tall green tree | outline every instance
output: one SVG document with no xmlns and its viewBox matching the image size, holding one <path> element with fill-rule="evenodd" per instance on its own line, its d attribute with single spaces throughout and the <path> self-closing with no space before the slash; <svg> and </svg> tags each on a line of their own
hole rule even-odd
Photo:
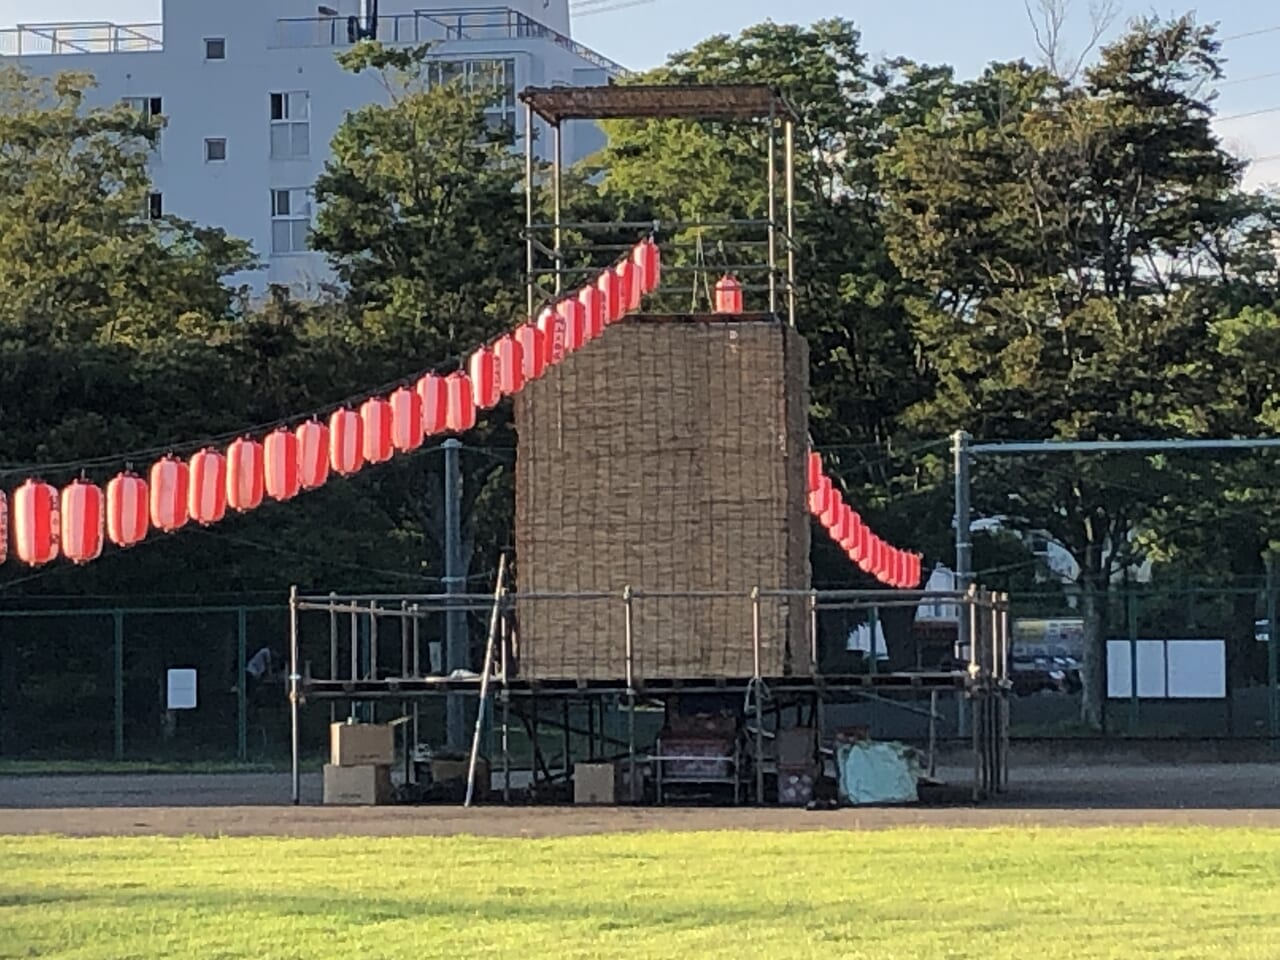
<svg viewBox="0 0 1280 960">
<path fill-rule="evenodd" d="M 1137 21 L 1073 84 L 1022 63 L 993 66 L 974 82 L 955 84 L 921 126 L 904 130 L 883 161 L 889 248 L 899 269 L 928 293 L 909 300 L 912 323 L 937 383 L 936 394 L 914 405 L 905 419 L 915 428 L 941 434 L 961 427 L 984 439 L 1124 439 L 1177 434 L 1194 371 L 1188 362 L 1209 344 L 1208 319 L 1196 292 L 1206 274 L 1225 275 L 1233 263 L 1206 259 L 1204 250 L 1250 215 L 1237 201 L 1242 165 L 1222 148 L 1210 126 L 1213 111 L 1203 92 L 1221 73 L 1220 48 L 1212 29 L 1187 18 Z M 1026 529 L 1045 530 L 1075 558 L 1086 633 L 1083 720 L 1096 726 L 1102 717 L 1105 601 L 1112 578 L 1135 559 L 1134 533 L 1147 526 L 1178 482 L 1143 458 L 1081 458 L 1037 462 L 1006 462 L 984 474 L 975 499 L 979 507 Z"/>
</svg>

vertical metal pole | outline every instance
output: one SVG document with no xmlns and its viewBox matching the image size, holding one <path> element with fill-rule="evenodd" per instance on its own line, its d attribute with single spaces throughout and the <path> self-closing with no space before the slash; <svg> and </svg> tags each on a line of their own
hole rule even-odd
<svg viewBox="0 0 1280 960">
<path fill-rule="evenodd" d="M 123 760 L 125 751 L 124 728 L 124 613 L 120 609 L 113 612 L 114 657 L 113 655 L 113 752 L 116 760 Z"/>
<path fill-rule="evenodd" d="M 500 611 L 505 591 L 505 554 L 499 557 L 496 586 L 481 675 L 481 686 L 468 763 L 467 787 L 464 802 L 464 807 L 470 807 L 472 803 L 483 727 L 491 675 L 493 671 L 494 655 L 500 620 Z M 490 774 L 486 772 L 485 794 L 491 787 Z"/>
<path fill-rule="evenodd" d="M 241 606 L 237 612 L 237 757 L 240 762 L 247 761 L 247 718 L 246 673 L 247 639 L 247 611 Z"/>
<path fill-rule="evenodd" d="M 534 115 L 532 105 L 526 103 L 525 114 L 525 143 L 526 231 L 526 312 L 531 319 L 534 311 L 535 265 L 535 239 L 533 231 L 534 215 L 534 155 L 533 151 L 534 131 Z"/>
<path fill-rule="evenodd" d="M 422 677 L 420 660 L 421 648 L 419 605 L 415 603 L 410 607 L 412 618 L 411 634 L 412 650 L 412 674 L 414 678 Z M 420 743 L 420 700 L 416 696 L 412 702 L 412 748 L 415 761 L 417 748 Z M 411 773 L 411 782 L 417 783 L 417 766 L 414 762 L 410 767 Z"/>
<path fill-rule="evenodd" d="M 561 226 L 562 216 L 562 135 L 561 124 L 558 122 L 552 125 L 553 141 L 553 215 L 555 259 L 554 290 L 558 296 L 562 291 L 563 267 L 562 232 Z"/>
<path fill-rule="evenodd" d="M 378 643 L 379 617 L 380 608 L 376 602 L 371 601 L 369 609 L 369 667 L 368 676 L 370 680 L 377 681 L 378 675 L 379 647 Z"/>
<path fill-rule="evenodd" d="M 938 692 L 934 689 L 930 694 L 930 710 L 928 734 L 928 769 L 930 778 L 936 776 L 936 756 L 938 704 Z"/>
<path fill-rule="evenodd" d="M 788 319 L 790 326 L 796 327 L 795 247 L 794 154 L 794 122 L 789 116 L 785 121 L 785 175 L 787 236 L 786 240 Z"/>
<path fill-rule="evenodd" d="M 818 676 L 819 672 L 818 616 L 817 601 L 817 592 L 811 592 L 809 596 L 810 643 L 811 663 L 811 675 Z"/>
<path fill-rule="evenodd" d="M 298 648 L 298 600 L 296 584 L 290 587 L 290 659 L 289 690 L 291 733 L 291 779 L 292 801 L 294 805 L 300 804 L 300 693 L 299 688 L 300 684 Z"/>
<path fill-rule="evenodd" d="M 764 748 L 761 643 L 760 588 L 756 586 L 751 591 L 753 646 L 753 680 L 755 724 L 755 763 L 756 801 L 757 805 L 764 805 Z"/>
<path fill-rule="evenodd" d="M 334 608 L 337 598 L 336 593 L 331 591 L 329 595 L 330 645 L 330 663 L 329 678 L 333 680 L 339 679 L 338 657 L 339 653 L 339 634 L 337 612 Z M 329 701 L 330 724 L 336 722 L 337 705 L 335 701 Z"/>
<path fill-rule="evenodd" d="M 445 671 L 447 675 L 467 667 L 468 659 L 465 612 L 455 608 L 453 598 L 460 594 L 464 581 L 461 553 L 461 515 L 462 479 L 460 465 L 461 442 L 451 437 L 443 443 L 444 458 L 445 592 L 450 598 L 446 614 L 446 646 Z M 462 694 L 450 693 L 446 699 L 446 739 L 449 750 L 460 752 L 466 749 L 466 723 L 465 700 Z"/>
<path fill-rule="evenodd" d="M 502 624 L 501 671 L 501 703 L 502 707 L 501 722 L 501 748 L 503 763 L 503 803 L 510 803 L 511 777 L 510 750 L 510 700 L 509 677 L 509 651 L 511 640 L 508 634 L 508 623 L 505 619 Z"/>
<path fill-rule="evenodd" d="M 352 608 L 350 614 L 350 680 L 353 682 L 360 679 L 359 650 L 359 624 L 355 601 L 352 601 Z M 358 718 L 357 713 L 358 703 L 352 700 L 349 707 L 349 722 L 355 723 Z"/>
<path fill-rule="evenodd" d="M 873 605 L 869 608 L 868 615 L 869 637 L 869 671 L 871 675 L 876 675 L 878 671 L 878 634 L 880 630 L 878 607 Z M 875 704 L 873 700 L 873 713 Z"/>
<path fill-rule="evenodd" d="M 623 589 L 624 617 L 625 668 L 628 706 L 628 753 L 629 775 L 629 795 L 632 802 L 636 802 L 639 798 L 637 779 L 635 710 L 636 704 L 635 674 L 634 667 L 634 625 L 632 588 L 628 585 Z"/>
<path fill-rule="evenodd" d="M 1128 576 L 1125 576 L 1125 599 L 1130 659 L 1130 676 L 1131 688 L 1129 728 L 1131 733 L 1136 733 L 1138 729 L 1140 705 L 1139 699 L 1137 654 L 1138 648 L 1138 618 L 1137 599 Z"/>
<path fill-rule="evenodd" d="M 972 563 L 970 487 L 970 434 L 961 430 L 953 435 L 954 474 L 955 588 L 958 592 L 967 593 L 972 578 Z M 957 654 L 968 647 L 971 653 L 973 644 L 970 627 L 970 612 L 966 605 L 969 601 L 966 597 L 960 604 L 960 612 L 957 625 Z M 964 736 L 968 721 L 969 703 L 962 694 L 957 701 L 957 719 L 958 735 Z"/>
<path fill-rule="evenodd" d="M 767 175 L 768 207 L 768 266 L 769 312 L 776 317 L 778 308 L 777 295 L 777 262 L 776 239 L 777 230 L 776 163 L 776 124 L 775 107 L 771 105 L 769 114 L 767 143 L 768 147 Z"/>
<path fill-rule="evenodd" d="M 1267 587 L 1266 606 L 1268 630 L 1268 681 L 1269 733 L 1272 738 L 1280 737 L 1280 656 L 1277 651 L 1280 647 L 1280 628 L 1277 623 L 1278 590 L 1280 592 L 1280 580 L 1276 552 L 1269 552 L 1266 556 L 1266 575 Z"/>
</svg>

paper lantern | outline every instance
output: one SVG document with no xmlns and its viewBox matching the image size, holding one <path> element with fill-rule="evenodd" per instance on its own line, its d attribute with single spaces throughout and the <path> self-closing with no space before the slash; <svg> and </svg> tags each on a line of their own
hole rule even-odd
<svg viewBox="0 0 1280 960">
<path fill-rule="evenodd" d="M 816 517 L 820 517 L 826 512 L 833 490 L 829 477 L 821 475 L 816 489 L 810 493 L 809 504 L 811 513 Z"/>
<path fill-rule="evenodd" d="M 392 433 L 393 413 L 390 402 L 381 398 L 370 398 L 362 404 L 359 414 L 362 425 L 362 435 L 364 459 L 369 463 L 381 463 L 389 460 L 394 452 Z"/>
<path fill-rule="evenodd" d="M 316 420 L 312 420 L 300 425 L 295 432 L 298 443 L 297 456 L 299 479 L 302 489 L 309 490 L 320 487 L 327 481 L 330 467 L 330 440 L 328 427 Z"/>
<path fill-rule="evenodd" d="M 263 444 L 264 472 L 264 484 L 267 495 L 278 501 L 289 501 L 298 494 L 302 485 L 299 463 L 299 440 L 297 434 L 287 428 L 282 427 L 267 435 Z"/>
<path fill-rule="evenodd" d="M 565 333 L 563 320 L 556 311 L 549 307 L 542 310 L 537 319 L 537 328 L 541 330 L 544 360 L 544 367 L 559 362 L 565 354 Z"/>
<path fill-rule="evenodd" d="M 497 379 L 496 363 L 493 352 L 486 346 L 481 346 L 472 352 L 468 360 L 467 370 L 472 387 L 474 404 L 477 409 L 489 409 L 497 404 L 501 396 Z"/>
<path fill-rule="evenodd" d="M 260 507 L 265 495 L 264 459 L 263 444 L 250 438 L 240 438 L 230 444 L 226 457 L 227 505 L 236 512 L 246 512 Z"/>
<path fill-rule="evenodd" d="M 189 469 L 187 464 L 170 455 L 152 465 L 149 476 L 150 518 L 152 526 L 166 533 L 170 533 L 186 525 L 189 519 Z"/>
<path fill-rule="evenodd" d="M 639 272 L 641 289 L 644 294 L 651 293 L 658 288 L 660 280 L 660 251 L 655 241 L 650 237 L 638 244 L 633 250 L 631 259 Z"/>
<path fill-rule="evenodd" d="M 224 518 L 227 505 L 228 479 L 227 458 L 214 449 L 205 449 L 196 453 L 190 460 L 189 473 L 189 512 L 191 519 L 202 525 L 208 525 L 219 522 Z"/>
<path fill-rule="evenodd" d="M 130 548 L 145 539 L 149 528 L 148 495 L 147 483 L 140 477 L 130 472 L 122 472 L 108 482 L 106 489 L 106 537 L 114 544 L 122 548 Z"/>
<path fill-rule="evenodd" d="M 415 391 L 421 399 L 424 434 L 429 436 L 443 432 L 447 426 L 447 397 L 446 378 L 435 374 L 428 374 L 419 379 L 415 387 Z"/>
<path fill-rule="evenodd" d="M 848 552 L 852 560 L 856 563 L 860 563 L 866 557 L 869 531 L 856 511 L 851 511 L 852 527 Z"/>
<path fill-rule="evenodd" d="M 543 332 L 535 324 L 525 323 L 516 329 L 514 337 L 521 350 L 524 381 L 528 382 L 539 378 L 544 371 L 546 359 L 546 351 Z"/>
<path fill-rule="evenodd" d="M 584 340 L 589 341 L 595 339 L 603 332 L 604 324 L 604 311 L 603 296 L 598 288 L 594 286 L 586 286 L 579 291 L 577 298 L 583 309 L 584 331 Z"/>
<path fill-rule="evenodd" d="M 578 350 L 586 342 L 585 327 L 585 309 L 578 299 L 575 297 L 559 301 L 556 306 L 556 313 L 560 318 L 564 332 L 566 354 Z"/>
<path fill-rule="evenodd" d="M 341 475 L 351 475 L 359 471 L 364 465 L 364 446 L 362 418 L 354 411 L 345 408 L 334 412 L 329 420 L 329 449 L 330 465 L 333 470 Z"/>
<path fill-rule="evenodd" d="M 618 294 L 620 302 L 620 307 L 623 313 L 633 313 L 639 310 L 642 299 L 642 293 L 640 271 L 631 260 L 625 260 L 615 265 L 614 272 L 618 279 Z"/>
<path fill-rule="evenodd" d="M 17 557 L 27 564 L 37 568 L 57 558 L 59 551 L 59 517 L 58 494 L 54 487 L 41 481 L 29 479 L 13 493 L 13 511 L 12 522 Z"/>
<path fill-rule="evenodd" d="M 525 378 L 524 371 L 522 346 L 514 335 L 507 335 L 498 339 L 494 345 L 493 350 L 496 365 L 498 386 L 503 395 L 511 395 L 517 392 L 523 387 Z"/>
<path fill-rule="evenodd" d="M 607 326 L 624 317 L 625 311 L 622 300 L 622 293 L 618 276 L 612 269 L 606 269 L 597 279 L 596 286 L 601 295 L 603 324 Z"/>
<path fill-rule="evenodd" d="M 446 377 L 447 395 L 447 429 L 453 432 L 464 432 L 474 427 L 476 422 L 476 413 L 472 383 L 466 373 L 456 372 Z"/>
<path fill-rule="evenodd" d="M 832 486 L 826 500 L 825 507 L 819 518 L 823 525 L 829 530 L 833 527 L 845 505 L 842 494 Z"/>
<path fill-rule="evenodd" d="M 424 440 L 423 398 L 414 390 L 402 387 L 392 393 L 389 398 L 392 416 L 392 442 L 397 451 L 408 452 L 418 449 Z"/>
<path fill-rule="evenodd" d="M 0 491 L 0 564 L 2 564 L 7 560 L 8 554 L 9 532 L 9 519 L 8 500 L 3 491 Z"/>
<path fill-rule="evenodd" d="M 726 314 L 741 314 L 743 310 L 743 293 L 741 285 L 734 277 L 726 275 L 717 282 L 715 289 L 715 312 Z"/>
<path fill-rule="evenodd" d="M 822 460 L 820 454 L 813 452 L 809 452 L 807 460 L 807 490 L 811 492 L 818 489 L 823 472 Z"/>
<path fill-rule="evenodd" d="M 77 565 L 87 563 L 100 557 L 104 543 L 104 498 L 102 488 L 85 480 L 78 480 L 62 489 L 60 514 L 61 526 L 60 547 L 63 555 Z"/>
</svg>

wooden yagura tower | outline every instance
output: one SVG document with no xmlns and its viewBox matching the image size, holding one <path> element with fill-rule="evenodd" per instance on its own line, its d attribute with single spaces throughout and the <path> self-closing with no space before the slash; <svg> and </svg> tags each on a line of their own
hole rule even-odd
<svg viewBox="0 0 1280 960">
<path fill-rule="evenodd" d="M 723 221 L 744 250 L 768 250 L 753 263 L 744 255 L 731 271 L 767 310 L 670 314 L 643 311 L 614 324 L 528 385 L 516 398 L 516 572 L 519 675 L 530 678 L 597 680 L 636 678 L 742 678 L 809 673 L 809 522 L 806 473 L 809 358 L 806 343 L 794 328 L 791 192 L 791 115 L 783 99 L 769 87 L 620 87 L 531 89 L 523 93 L 531 129 L 535 115 L 550 124 L 557 144 L 564 120 L 629 116 L 768 122 L 769 218 Z M 548 224 L 553 248 L 541 243 L 530 216 L 530 311 L 576 285 L 572 276 L 599 270 L 566 267 L 578 253 L 564 249 L 560 223 Z M 785 132 L 786 223 L 777 217 L 775 160 L 779 126 Z M 687 287 L 699 269 L 664 267 L 663 289 Z M 655 226 L 609 224 L 610 232 Z M 558 220 L 559 164 L 553 172 Z M 538 270 L 538 251 L 546 252 L 549 267 Z M 692 225 L 665 225 L 674 235 Z M 539 291 L 549 277 L 555 291 Z M 755 230 L 766 242 L 747 240 Z"/>
</svg>

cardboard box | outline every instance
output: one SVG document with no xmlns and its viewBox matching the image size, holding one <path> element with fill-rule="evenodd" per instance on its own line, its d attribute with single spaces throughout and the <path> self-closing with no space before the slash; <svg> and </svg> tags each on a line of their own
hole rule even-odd
<svg viewBox="0 0 1280 960">
<path fill-rule="evenodd" d="M 430 766 L 432 783 L 437 785 L 452 784 L 465 790 L 469 769 L 469 759 L 451 759 L 432 757 Z M 474 797 L 481 798 L 487 796 L 491 786 L 491 779 L 488 762 L 484 757 L 477 757 Z"/>
<path fill-rule="evenodd" d="M 326 763 L 323 770 L 323 803 L 327 805 L 376 805 L 389 803 L 392 796 L 392 785 L 389 765 L 370 765 L 340 766 Z"/>
<path fill-rule="evenodd" d="M 776 735 L 776 757 L 779 767 L 796 767 L 812 765 L 814 761 L 816 742 L 814 729 L 809 727 L 796 727 L 778 731 Z"/>
<path fill-rule="evenodd" d="M 331 765 L 349 767 L 371 765 L 389 765 L 395 763 L 394 733 L 390 725 L 370 724 L 333 723 L 331 727 Z"/>
<path fill-rule="evenodd" d="M 581 805 L 613 805 L 618 803 L 624 792 L 624 785 L 618 769 L 613 763 L 575 763 L 574 768 L 574 803 Z"/>
</svg>

